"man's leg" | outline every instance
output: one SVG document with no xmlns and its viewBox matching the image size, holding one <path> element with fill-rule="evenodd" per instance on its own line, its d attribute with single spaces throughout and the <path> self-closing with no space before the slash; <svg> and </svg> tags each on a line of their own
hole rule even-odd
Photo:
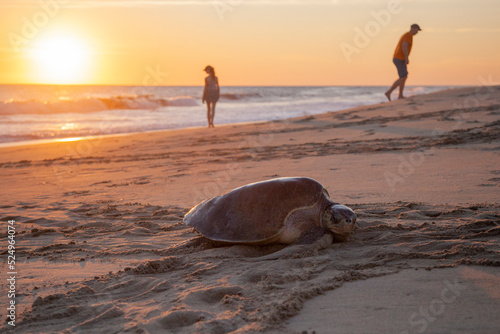
<svg viewBox="0 0 500 334">
<path fill-rule="evenodd" d="M 404 77 L 399 79 L 399 99 L 403 99 L 405 98 L 403 94 L 404 89 L 406 80 L 407 80 L 407 77 Z"/>
<path fill-rule="evenodd" d="M 396 80 L 391 87 L 385 94 L 389 101 L 391 101 L 391 100 L 390 96 L 393 91 L 394 90 L 398 87 L 400 87 L 401 78 L 400 78 Z"/>
</svg>

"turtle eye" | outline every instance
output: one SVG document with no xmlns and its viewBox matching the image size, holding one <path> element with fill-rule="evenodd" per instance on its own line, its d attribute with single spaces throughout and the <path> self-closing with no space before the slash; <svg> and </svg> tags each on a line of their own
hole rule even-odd
<svg viewBox="0 0 500 334">
<path fill-rule="evenodd" d="M 350 217 L 346 218 L 346 223 L 353 225 L 357 225 L 356 224 L 357 217 L 355 213 L 353 212 Z"/>
<path fill-rule="evenodd" d="M 356 225 L 357 215 L 352 211 L 348 212 L 346 212 L 346 216 L 345 220 L 347 224 L 352 225 Z"/>
<path fill-rule="evenodd" d="M 343 205 L 335 205 L 332 207 L 334 214 L 334 224 L 338 224 L 342 223 L 350 225 L 355 224 L 356 220 L 356 215 L 353 210 Z"/>
</svg>

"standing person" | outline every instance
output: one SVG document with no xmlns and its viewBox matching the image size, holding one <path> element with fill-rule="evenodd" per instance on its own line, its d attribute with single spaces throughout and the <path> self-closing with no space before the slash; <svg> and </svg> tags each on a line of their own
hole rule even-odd
<svg viewBox="0 0 500 334">
<path fill-rule="evenodd" d="M 202 101 L 203 103 L 207 102 L 207 113 L 208 127 L 214 127 L 214 123 L 215 107 L 220 95 L 220 91 L 218 79 L 215 75 L 214 67 L 210 66 L 206 66 L 204 70 L 208 75 L 205 79 L 205 85 L 203 93 Z"/>
<path fill-rule="evenodd" d="M 399 79 L 397 79 L 389 90 L 385 92 L 386 97 L 391 101 L 391 96 L 392 91 L 399 87 L 399 99 L 404 99 L 403 91 L 408 74 L 407 67 L 409 63 L 409 55 L 411 51 L 413 39 L 413 36 L 417 34 L 421 29 L 418 24 L 412 24 L 410 31 L 402 35 L 399 41 L 395 50 L 393 58 L 393 62 L 397 68 Z"/>
</svg>

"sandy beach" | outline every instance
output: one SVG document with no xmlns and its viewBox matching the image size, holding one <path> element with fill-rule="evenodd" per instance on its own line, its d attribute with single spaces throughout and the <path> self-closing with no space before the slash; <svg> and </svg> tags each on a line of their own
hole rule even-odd
<svg viewBox="0 0 500 334">
<path fill-rule="evenodd" d="M 498 333 L 500 329 L 500 86 L 458 88 L 339 112 L 278 121 L 218 126 L 214 129 L 198 128 L 92 138 L 83 140 L 0 148 L 2 245 L 1 304 L 5 321 L 0 332 L 31 333 L 439 333 Z M 275 258 L 269 256 L 286 246 L 218 246 L 202 237 L 183 223 L 183 217 L 196 203 L 249 183 L 287 176 L 309 176 L 324 185 L 333 200 L 352 207 L 358 215 L 359 228 L 350 241 L 319 250 L 300 245 L 292 255 Z M 8 290 L 8 221 L 15 227 L 15 328 L 7 324 Z"/>
</svg>

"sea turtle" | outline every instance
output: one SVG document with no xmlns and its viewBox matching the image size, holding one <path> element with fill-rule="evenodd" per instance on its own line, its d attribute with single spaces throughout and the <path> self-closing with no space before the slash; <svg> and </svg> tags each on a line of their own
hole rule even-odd
<svg viewBox="0 0 500 334">
<path fill-rule="evenodd" d="M 275 243 L 288 244 L 309 244 L 324 239 L 323 243 L 330 244 L 333 240 L 346 241 L 356 228 L 356 215 L 353 210 L 346 206 L 331 201 L 327 190 L 318 182 L 310 178 L 302 177 L 280 178 L 249 184 L 233 190 L 223 195 L 206 200 L 191 209 L 184 217 L 184 222 L 188 225 L 193 227 L 208 239 L 224 243 L 255 245 L 266 245 Z"/>
</svg>

